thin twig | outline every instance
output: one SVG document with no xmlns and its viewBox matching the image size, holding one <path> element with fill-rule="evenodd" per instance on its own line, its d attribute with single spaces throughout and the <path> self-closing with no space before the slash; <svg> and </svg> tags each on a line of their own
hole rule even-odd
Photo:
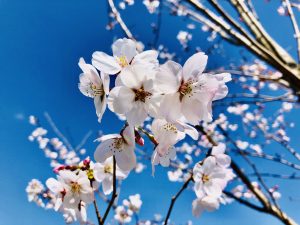
<svg viewBox="0 0 300 225">
<path fill-rule="evenodd" d="M 103 224 L 101 216 L 96 202 L 96 198 L 93 202 L 95 210 L 96 216 L 97 216 L 98 224 L 101 225 Z"/>
<path fill-rule="evenodd" d="M 188 186 L 189 183 L 193 180 L 193 176 L 191 175 L 185 182 L 175 196 L 173 196 L 169 207 L 167 215 L 164 222 L 164 225 L 167 225 L 168 223 L 169 218 L 171 214 L 173 207 L 177 199 L 181 194 Z"/>
<path fill-rule="evenodd" d="M 73 147 L 68 140 L 62 133 L 58 128 L 52 119 L 48 112 L 44 112 L 44 115 L 47 121 L 52 128 L 55 133 L 64 143 L 69 150 L 72 151 L 75 149 Z"/>
<path fill-rule="evenodd" d="M 80 142 L 75 148 L 76 151 L 80 150 L 85 144 L 90 136 L 91 136 L 93 132 L 90 130 L 85 134 L 85 135 Z"/>
<path fill-rule="evenodd" d="M 227 191 L 223 191 L 223 193 L 227 195 L 229 197 L 234 199 L 240 203 L 249 207 L 255 210 L 262 212 L 267 212 L 267 210 L 263 207 L 258 206 L 253 204 L 252 203 L 247 201 L 244 199 L 237 197 L 233 194 L 232 193 Z"/>
<path fill-rule="evenodd" d="M 109 5 L 114 16 L 116 20 L 120 25 L 123 31 L 124 31 L 128 38 L 133 39 L 131 40 L 135 40 L 135 39 L 133 35 L 123 20 L 120 14 L 116 8 L 113 0 L 108 0 Z"/>
</svg>

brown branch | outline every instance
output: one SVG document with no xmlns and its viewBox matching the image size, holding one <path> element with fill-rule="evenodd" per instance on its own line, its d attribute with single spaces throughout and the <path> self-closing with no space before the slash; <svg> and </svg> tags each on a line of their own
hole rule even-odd
<svg viewBox="0 0 300 225">
<path fill-rule="evenodd" d="M 268 213 L 267 212 L 267 210 L 265 208 L 261 207 L 258 206 L 251 203 L 252 202 L 247 201 L 244 199 L 237 197 L 233 194 L 232 193 L 227 191 L 223 191 L 223 193 L 229 197 L 234 199 L 240 203 L 251 208 L 260 212 Z"/>
<path fill-rule="evenodd" d="M 287 10 L 289 14 L 295 34 L 294 35 L 296 39 L 297 43 L 298 62 L 300 65 L 300 34 L 299 27 L 294 14 L 293 10 L 291 6 L 291 4 L 289 0 L 284 0 L 284 1 L 286 4 Z"/>
<path fill-rule="evenodd" d="M 191 175 L 185 182 L 180 189 L 176 194 L 176 195 L 173 196 L 168 210 L 167 215 L 164 222 L 164 225 L 167 225 L 168 223 L 169 218 L 171 214 L 172 210 L 177 199 L 181 194 L 188 186 L 188 185 L 193 179 L 193 175 Z"/>
<path fill-rule="evenodd" d="M 94 200 L 93 203 L 95 209 L 96 217 L 97 215 L 98 224 L 101 225 L 103 224 L 101 216 L 97 205 L 96 200 Z"/>
<path fill-rule="evenodd" d="M 297 225 L 297 223 L 280 210 L 276 205 L 271 204 L 267 197 L 265 195 L 261 190 L 256 187 L 252 185 L 252 183 L 249 179 L 234 161 L 232 159 L 231 166 L 231 167 L 235 173 L 247 187 L 256 197 L 261 203 L 268 214 L 270 214 L 274 216 L 287 225 Z M 196 129 L 203 133 L 208 139 L 211 143 L 213 145 L 217 145 L 217 143 L 212 137 L 208 138 L 210 135 L 206 132 L 202 126 L 196 126 Z"/>
</svg>

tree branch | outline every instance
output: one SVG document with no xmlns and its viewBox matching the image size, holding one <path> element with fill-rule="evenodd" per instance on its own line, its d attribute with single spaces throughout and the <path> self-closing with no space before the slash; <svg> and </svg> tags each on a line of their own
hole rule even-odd
<svg viewBox="0 0 300 225">
<path fill-rule="evenodd" d="M 177 199 L 181 194 L 188 186 L 188 185 L 193 179 L 193 175 L 191 175 L 185 182 L 180 189 L 176 194 L 177 195 L 173 196 L 168 210 L 167 215 L 164 222 L 164 225 L 167 225 L 168 223 L 169 218 L 171 214 L 173 207 Z"/>
<path fill-rule="evenodd" d="M 299 27 L 294 14 L 293 10 L 291 6 L 291 4 L 289 0 L 284 0 L 284 1 L 286 4 L 287 10 L 289 14 L 294 30 L 295 34 L 294 35 L 296 39 L 297 43 L 298 62 L 300 65 L 300 34 Z"/>
</svg>

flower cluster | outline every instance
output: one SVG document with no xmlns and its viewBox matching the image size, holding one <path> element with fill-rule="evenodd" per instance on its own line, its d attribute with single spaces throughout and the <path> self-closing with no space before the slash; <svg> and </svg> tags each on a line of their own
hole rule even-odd
<svg viewBox="0 0 300 225">
<path fill-rule="evenodd" d="M 62 212 L 66 222 L 70 223 L 78 220 L 84 223 L 88 222 L 86 212 L 87 206 L 95 200 L 95 194 L 102 186 L 102 190 L 105 195 L 109 195 L 113 190 L 113 162 L 112 157 L 106 160 L 102 163 L 94 163 L 88 158 L 76 165 L 70 166 L 68 165 L 64 166 L 60 166 L 54 169 L 57 174 L 57 178 L 50 178 L 46 181 L 47 191 L 45 188 L 38 180 L 33 179 L 28 185 L 26 189 L 29 201 L 34 201 L 40 206 L 46 208 L 51 208 L 57 211 Z M 116 177 L 119 181 L 127 177 L 128 173 L 123 171 L 118 167 L 116 165 Z M 134 207 L 134 198 L 131 201 Z"/>
<path fill-rule="evenodd" d="M 229 167 L 231 160 L 229 156 L 225 154 L 225 145 L 221 143 L 219 145 L 212 148 L 211 155 L 204 159 L 203 161 L 196 164 L 193 170 L 193 178 L 195 182 L 194 189 L 197 199 L 193 201 L 193 214 L 197 217 L 201 215 L 204 210 L 209 211 L 213 211 L 219 208 L 219 205 L 222 200 L 221 198 L 223 189 L 227 186 L 228 181 L 232 180 L 235 176 L 232 171 Z"/>
<path fill-rule="evenodd" d="M 81 58 L 79 64 L 83 72 L 80 76 L 79 90 L 85 95 L 94 99 L 97 114 L 100 122 L 107 105 L 110 110 L 120 116 L 126 118 L 126 124 L 119 134 L 106 135 L 98 139 L 101 143 L 94 154 L 97 161 L 102 162 L 113 155 L 116 157 L 117 165 L 123 170 L 128 171 L 134 168 L 136 164 L 136 157 L 134 152 L 137 130 L 149 116 L 153 119 L 151 129 L 155 146 L 155 150 L 152 156 L 152 165 L 168 166 L 171 160 L 175 158 L 176 154 L 175 144 L 184 138 L 187 134 L 197 141 L 198 133 L 192 125 L 196 125 L 203 121 L 212 121 L 212 101 L 223 98 L 227 95 L 228 89 L 225 83 L 231 80 L 230 74 L 224 73 L 215 75 L 203 73 L 207 63 L 207 56 L 201 52 L 195 54 L 188 59 L 183 67 L 179 64 L 170 60 L 160 66 L 157 59 L 158 52 L 151 50 L 138 53 L 135 42 L 129 39 L 124 38 L 116 40 L 112 46 L 113 56 L 110 56 L 103 52 L 96 51 L 92 57 L 92 64 L 87 64 Z M 114 85 L 109 84 L 109 75 L 116 75 Z M 114 87 L 109 91 L 110 86 Z"/>
<path fill-rule="evenodd" d="M 121 224 L 130 223 L 133 215 L 138 213 L 142 205 L 142 202 L 139 194 L 135 194 L 137 195 L 133 195 L 129 196 L 129 199 L 124 199 L 123 201 L 123 205 L 117 206 L 115 210 L 115 217 L 114 215 L 115 220 L 119 222 Z"/>
</svg>

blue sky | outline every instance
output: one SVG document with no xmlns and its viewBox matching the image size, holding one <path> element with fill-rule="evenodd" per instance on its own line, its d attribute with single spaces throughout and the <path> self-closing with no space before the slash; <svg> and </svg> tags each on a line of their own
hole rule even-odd
<svg viewBox="0 0 300 225">
<path fill-rule="evenodd" d="M 121 31 L 108 32 L 104 29 L 108 19 L 106 2 L 102 0 L 30 0 L 26 1 L 18 0 L 0 0 L 0 26 L 1 30 L 0 43 L 0 79 L 1 83 L 0 94 L 0 149 L 2 154 L 0 188 L 1 201 L 0 208 L 0 225 L 31 225 L 64 224 L 61 215 L 39 208 L 33 204 L 28 203 L 25 189 L 27 182 L 33 178 L 37 178 L 43 181 L 53 175 L 46 159 L 36 145 L 26 140 L 32 128 L 27 122 L 27 117 L 32 114 L 42 117 L 44 111 L 49 112 L 61 129 L 76 142 L 89 130 L 97 131 L 101 129 L 107 132 L 117 132 L 121 124 L 111 113 L 106 113 L 100 126 L 97 121 L 92 102 L 78 91 L 77 86 L 80 71 L 77 65 L 80 56 L 89 61 L 94 50 L 109 52 L 113 38 L 123 36 Z M 141 193 L 144 203 L 140 218 L 151 218 L 154 213 L 161 213 L 165 215 L 172 194 L 178 190 L 181 185 L 167 182 L 166 170 L 158 169 L 155 178 L 151 177 L 150 169 L 141 175 L 131 176 L 124 182 L 121 195 L 126 198 L 129 194 Z M 182 224 L 190 218 L 197 224 L 215 225 L 220 224 L 251 224 L 280 224 L 277 220 L 270 217 L 240 206 L 236 203 L 222 208 L 214 213 L 206 213 L 198 220 L 191 217 L 191 202 L 195 197 L 192 192 L 185 192 L 177 202 L 171 218 L 178 224 Z M 258 11 L 263 21 L 272 16 L 272 21 L 266 22 L 269 29 L 284 47 L 294 47 L 293 38 L 288 38 L 286 34 L 292 31 L 288 20 L 276 15 L 276 4 L 269 6 L 267 14 L 265 10 L 265 2 L 257 0 Z M 181 18 L 170 17 L 165 10 L 163 16 L 162 33 L 158 43 L 168 46 L 171 52 L 176 52 L 181 48 L 175 37 L 178 31 L 185 28 L 185 24 Z M 129 25 L 138 35 L 141 40 L 146 41 L 152 40 L 153 36 L 149 26 L 145 28 L 144 24 L 148 25 L 155 16 L 144 16 L 146 9 L 142 5 L 128 10 L 125 14 Z M 221 65 L 229 61 L 238 60 L 237 50 L 233 50 L 226 44 L 227 55 L 226 60 L 216 55 L 209 58 L 209 67 Z M 287 194 L 280 203 L 296 220 L 300 221 L 299 208 L 300 201 L 289 202 Z M 288 181 L 284 186 L 286 193 L 293 193 L 294 197 L 300 196 L 299 181 Z M 193 44 L 200 46 L 203 50 L 207 49 L 206 35 L 199 30 L 195 32 Z M 294 146 L 299 148 L 299 131 L 297 118 L 296 127 L 291 134 Z M 87 145 L 88 152 L 92 155 L 96 145 L 90 140 Z M 290 114 L 290 120 L 294 120 L 299 113 L 298 109 Z M 185 53 L 181 58 L 186 58 L 190 53 Z M 103 211 L 104 205 L 99 203 Z M 273 164 L 268 165 L 271 169 Z"/>
</svg>

